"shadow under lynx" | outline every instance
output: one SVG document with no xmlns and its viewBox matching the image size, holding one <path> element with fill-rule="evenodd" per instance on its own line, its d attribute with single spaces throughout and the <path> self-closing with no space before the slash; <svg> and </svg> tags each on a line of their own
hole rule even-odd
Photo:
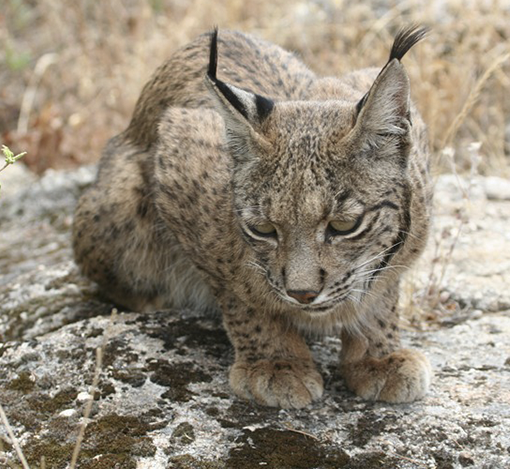
<svg viewBox="0 0 510 469">
<path fill-rule="evenodd" d="M 128 130 L 112 139 L 104 150 L 96 183 L 81 198 L 76 211 L 73 235 L 76 260 L 85 274 L 97 282 L 112 300 L 135 311 L 177 306 L 221 310 L 226 329 L 236 351 L 230 374 L 230 383 L 237 395 L 269 406 L 302 407 L 321 396 L 324 386 L 302 335 L 337 333 L 343 338 L 339 369 L 349 387 L 363 398 L 405 403 L 424 396 L 430 382 L 431 370 L 427 359 L 418 351 L 401 348 L 398 330 L 398 277 L 423 250 L 428 232 L 431 191 L 428 175 L 428 153 L 425 127 L 410 101 L 409 80 L 400 59 L 427 31 L 413 26 L 398 33 L 385 68 L 356 71 L 341 78 L 318 78 L 291 54 L 274 45 L 240 33 L 224 31 L 201 36 L 162 65 L 142 91 Z"/>
</svg>

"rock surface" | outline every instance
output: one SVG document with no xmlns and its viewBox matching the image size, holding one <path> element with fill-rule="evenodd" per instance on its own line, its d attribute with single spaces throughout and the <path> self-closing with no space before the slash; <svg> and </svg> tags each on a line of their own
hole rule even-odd
<svg viewBox="0 0 510 469">
<path fill-rule="evenodd" d="M 425 331 L 405 332 L 404 341 L 429 355 L 437 376 L 426 399 L 406 406 L 364 402 L 347 391 L 337 372 L 337 356 L 342 343 L 333 336 L 310 344 L 326 383 L 325 398 L 305 410 L 291 411 L 262 408 L 233 397 L 226 376 L 234 354 L 218 318 L 200 318 L 192 311 L 160 311 L 149 314 L 122 312 L 111 319 L 112 306 L 98 298 L 95 287 L 80 275 L 72 260 L 69 235 L 74 204 L 81 190 L 93 180 L 94 168 L 83 168 L 73 172 L 51 172 L 36 182 L 22 176 L 31 185 L 11 185 L 4 177 L 0 202 L 0 401 L 32 468 L 39 467 L 43 455 L 47 469 L 68 467 L 87 401 L 96 365 L 96 347 L 104 347 L 103 362 L 97 390 L 79 459 L 79 468 L 244 468 L 510 468 L 510 219 L 509 181 L 478 178 L 468 180 L 449 175 L 437 179 L 435 226 L 426 255 L 407 277 L 414 301 L 420 301 Z M 18 460 L 4 427 L 0 425 L 0 468 Z"/>
</svg>

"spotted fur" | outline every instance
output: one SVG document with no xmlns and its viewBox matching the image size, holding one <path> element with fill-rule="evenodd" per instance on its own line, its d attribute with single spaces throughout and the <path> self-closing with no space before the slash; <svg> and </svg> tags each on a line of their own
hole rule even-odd
<svg viewBox="0 0 510 469">
<path fill-rule="evenodd" d="M 395 40 L 388 62 L 382 70 L 360 70 L 339 78 L 318 78 L 291 54 L 274 45 L 240 33 L 225 31 L 205 34 L 179 51 L 159 68 L 143 90 L 128 129 L 108 142 L 101 160 L 97 181 L 80 199 L 76 212 L 73 234 L 75 256 L 84 273 L 97 282 L 113 301 L 135 310 L 185 306 L 222 311 L 225 327 L 235 348 L 235 360 L 230 373 L 231 386 L 239 396 L 272 406 L 301 408 L 322 395 L 323 385 L 303 336 L 338 332 L 343 338 L 339 369 L 349 387 L 363 398 L 405 403 L 424 396 L 431 378 L 430 364 L 420 352 L 401 348 L 398 330 L 398 285 L 401 274 L 423 250 L 428 232 L 431 193 L 426 129 L 410 100 L 409 80 L 400 59 L 424 34 L 425 30 L 413 27 L 402 31 Z"/>
</svg>

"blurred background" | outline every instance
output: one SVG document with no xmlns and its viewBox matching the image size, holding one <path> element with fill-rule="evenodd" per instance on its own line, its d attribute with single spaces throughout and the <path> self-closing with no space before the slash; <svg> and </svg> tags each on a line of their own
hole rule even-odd
<svg viewBox="0 0 510 469">
<path fill-rule="evenodd" d="M 406 1 L 374 0 L 299 0 L 114 0 L 3 0 L 0 12 L 0 143 L 9 145 L 14 152 L 27 151 L 27 155 L 22 161 L 38 174 L 49 168 L 68 168 L 97 161 L 105 141 L 126 127 L 141 88 L 157 66 L 178 48 L 215 25 L 251 33 L 296 52 L 309 67 L 320 75 L 338 75 L 361 67 L 385 65 L 394 34 L 403 24 L 420 23 L 433 27 L 430 36 L 406 56 L 404 62 L 411 78 L 413 96 L 429 127 L 436 171 L 478 172 L 510 177 L 510 0 L 410 0 Z"/>
</svg>

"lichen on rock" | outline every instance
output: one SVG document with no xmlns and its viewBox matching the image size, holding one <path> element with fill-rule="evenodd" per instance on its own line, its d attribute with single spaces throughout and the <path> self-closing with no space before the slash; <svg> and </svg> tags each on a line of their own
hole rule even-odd
<svg viewBox="0 0 510 469">
<path fill-rule="evenodd" d="M 323 399 L 306 409 L 290 411 L 262 407 L 235 398 L 228 385 L 228 369 L 234 354 L 218 317 L 201 317 L 192 311 L 158 311 L 144 315 L 121 310 L 113 321 L 110 317 L 112 305 L 100 298 L 94 285 L 81 276 L 72 259 L 69 231 L 74 205 L 81 190 L 93 179 L 93 167 L 71 172 L 51 172 L 41 180 L 0 198 L 0 400 L 32 468 L 38 468 L 43 455 L 48 468 L 67 468 L 76 441 L 96 364 L 95 349 L 105 344 L 103 365 L 80 455 L 79 468 L 204 468 L 326 468 L 510 467 L 510 364 L 510 305 L 506 264 L 510 252 L 508 200 L 486 193 L 483 178 L 471 184 L 472 207 L 465 208 L 465 194 L 448 175 L 440 177 L 437 184 L 435 232 L 423 261 L 411 274 L 416 292 L 428 285 L 438 239 L 454 240 L 461 211 L 466 220 L 438 290 L 438 303 L 433 330 L 404 333 L 404 341 L 429 355 L 436 374 L 430 393 L 421 401 L 403 406 L 365 402 L 348 392 L 337 371 L 340 340 L 334 336 L 311 341 L 311 349 L 327 384 Z M 13 447 L 6 443 L 0 461 L 17 462 Z M 0 438 L 7 439 L 5 429 L 0 426 Z"/>
</svg>

